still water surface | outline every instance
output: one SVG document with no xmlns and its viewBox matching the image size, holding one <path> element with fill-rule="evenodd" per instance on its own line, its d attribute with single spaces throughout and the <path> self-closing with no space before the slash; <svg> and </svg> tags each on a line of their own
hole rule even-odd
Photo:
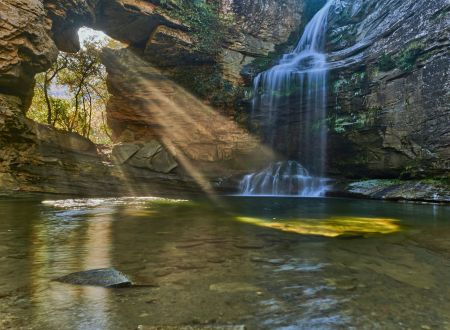
<svg viewBox="0 0 450 330">
<path fill-rule="evenodd" d="M 449 206 L 400 204 L 386 202 L 338 199 L 247 198 L 227 197 L 219 205 L 203 200 L 178 200 L 143 198 L 62 200 L 56 201 L 0 200 L 0 329 L 135 329 L 139 325 L 240 324 L 254 329 L 450 329 L 450 210 Z M 102 267 L 114 267 L 129 275 L 136 283 L 148 285 L 134 288 L 108 289 L 59 283 L 51 279 L 73 272 Z"/>
</svg>

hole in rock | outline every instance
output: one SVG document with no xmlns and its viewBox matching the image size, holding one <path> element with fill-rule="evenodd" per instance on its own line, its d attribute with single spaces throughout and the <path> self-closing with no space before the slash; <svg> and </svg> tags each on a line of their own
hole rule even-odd
<svg viewBox="0 0 450 330">
<path fill-rule="evenodd" d="M 30 108 L 26 114 L 29 118 L 41 124 L 50 126 L 64 131 L 77 133 L 97 144 L 111 144 L 111 134 L 106 121 L 106 106 L 109 96 L 106 85 L 106 70 L 101 61 L 101 52 L 104 47 L 118 48 L 124 45 L 109 37 L 103 32 L 84 27 L 78 31 L 81 48 L 76 54 L 60 52 L 57 59 L 47 71 L 40 73 L 35 77 L 36 81 L 33 100 Z"/>
</svg>

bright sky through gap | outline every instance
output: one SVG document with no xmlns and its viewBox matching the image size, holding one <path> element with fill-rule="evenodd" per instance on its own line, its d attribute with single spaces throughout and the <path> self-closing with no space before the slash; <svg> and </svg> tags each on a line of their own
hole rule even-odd
<svg viewBox="0 0 450 330">
<path fill-rule="evenodd" d="M 104 33 L 101 31 L 99 31 L 84 27 L 79 29 L 78 33 L 80 41 L 80 44 L 83 45 L 85 41 L 89 39 L 89 38 L 93 38 L 97 41 L 101 41 L 101 42 L 106 44 L 110 38 Z"/>
<path fill-rule="evenodd" d="M 79 29 L 78 34 L 82 47 L 86 40 L 92 38 L 96 41 L 100 42 L 105 45 L 107 44 L 110 39 L 106 34 L 100 31 L 95 30 L 88 28 L 83 27 Z M 55 97 L 66 99 L 72 98 L 67 88 L 67 87 L 60 85 L 56 84 L 52 84 L 50 88 L 50 94 Z"/>
</svg>

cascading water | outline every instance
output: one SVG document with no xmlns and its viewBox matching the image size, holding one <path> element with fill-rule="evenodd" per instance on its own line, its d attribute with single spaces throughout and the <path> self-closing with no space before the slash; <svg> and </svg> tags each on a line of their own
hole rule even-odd
<svg viewBox="0 0 450 330">
<path fill-rule="evenodd" d="M 279 196 L 294 195 L 302 197 L 320 197 L 326 192 L 326 179 L 318 177 L 311 176 L 307 170 L 296 161 L 287 161 L 285 162 L 279 162 L 275 163 L 263 171 L 257 173 L 246 175 L 241 182 L 241 190 L 244 195 L 275 195 Z"/>
<path fill-rule="evenodd" d="M 266 71 L 259 74 L 254 80 L 254 94 L 252 116 L 252 121 L 260 123 L 264 142 L 272 146 L 275 150 L 279 150 L 281 144 L 293 158 L 298 158 L 298 161 L 279 162 L 258 173 L 247 175 L 241 183 L 241 193 L 245 195 L 295 195 L 307 197 L 320 197 L 326 192 L 326 179 L 323 178 L 325 171 L 327 130 L 325 121 L 326 117 L 327 77 L 328 72 L 327 57 L 325 50 L 325 43 L 328 15 L 332 0 L 329 0 L 307 25 L 301 38 L 293 52 L 284 55 L 277 65 Z M 296 132 L 295 136 L 291 135 L 290 131 Z"/>
</svg>

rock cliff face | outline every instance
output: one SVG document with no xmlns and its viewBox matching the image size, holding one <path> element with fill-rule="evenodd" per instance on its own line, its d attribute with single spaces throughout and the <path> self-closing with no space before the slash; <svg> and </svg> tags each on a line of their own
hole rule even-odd
<svg viewBox="0 0 450 330">
<path fill-rule="evenodd" d="M 266 161 L 269 156 L 259 144 L 257 139 L 253 137 L 236 123 L 233 119 L 219 113 L 186 90 L 168 78 L 159 70 L 140 58 L 139 54 L 128 49 L 104 50 L 103 61 L 107 67 L 109 77 L 108 82 L 109 91 L 112 95 L 108 105 L 108 122 L 114 133 L 117 142 L 149 141 L 154 139 L 162 141 L 175 157 L 186 158 L 191 161 L 233 163 L 235 169 L 239 164 L 242 169 L 247 162 L 239 162 L 240 157 L 255 158 L 259 157 Z"/>
<path fill-rule="evenodd" d="M 270 160 L 272 156 L 256 139 L 237 123 L 244 122 L 252 74 L 267 67 L 276 57 L 294 44 L 309 15 L 305 12 L 313 2 L 296 0 L 214 1 L 194 6 L 189 1 L 171 0 L 2 0 L 0 8 L 0 190 L 11 190 L 85 194 L 124 193 L 123 187 L 131 185 L 133 191 L 146 193 L 149 186 L 177 185 L 181 182 L 193 190 L 195 185 L 188 175 L 213 177 L 250 169 Z M 329 166 L 330 174 L 349 177 L 418 177 L 445 176 L 449 172 L 450 144 L 450 56 L 449 45 L 450 7 L 446 0 L 421 1 L 409 0 L 335 0 L 330 19 L 328 50 L 334 67 L 330 76 L 329 117 L 327 123 L 330 129 Z M 163 148 L 146 160 L 146 171 L 129 165 L 134 162 L 143 163 L 141 158 L 121 164 L 99 153 L 92 144 L 82 138 L 33 123 L 25 117 L 31 100 L 35 74 L 46 70 L 56 58 L 58 50 L 74 52 L 79 49 L 77 31 L 82 25 L 98 29 L 129 46 L 125 49 L 104 52 L 104 62 L 109 73 L 108 84 L 111 95 L 107 108 L 108 120 L 117 143 L 136 145 L 140 150 L 155 142 Z M 172 175 L 150 171 L 155 154 L 166 155 L 164 169 L 178 167 Z"/>
<path fill-rule="evenodd" d="M 244 92 L 244 82 L 239 73 L 243 66 L 256 57 L 267 55 L 277 44 L 285 41 L 300 24 L 303 4 L 294 0 L 243 2 L 223 1 L 195 8 L 188 2 L 174 0 L 166 1 L 122 0 L 31 0 L 5 0 L 0 5 L 0 43 L 1 47 L 0 74 L 0 191 L 36 191 L 41 192 L 87 194 L 150 193 L 156 189 L 148 189 L 149 183 L 158 190 L 162 182 L 169 185 L 184 182 L 190 190 L 197 186 L 192 179 L 200 166 L 208 175 L 217 176 L 247 163 L 244 159 L 271 158 L 260 146 L 257 139 L 251 136 L 232 119 L 234 104 Z M 142 146 L 156 139 L 162 143 L 165 149 L 152 156 L 165 155 L 166 164 L 182 164 L 178 174 L 161 175 L 153 171 L 143 171 L 125 164 L 107 164 L 108 159 L 96 151 L 94 146 L 80 137 L 55 130 L 28 120 L 25 115 L 31 100 L 35 74 L 46 70 L 56 59 L 58 50 L 74 52 L 80 48 L 77 31 L 82 25 L 105 31 L 111 37 L 127 44 L 130 48 L 114 59 L 104 56 L 110 74 L 109 84 L 112 96 L 108 106 L 108 118 L 117 141 L 135 143 Z M 206 100 L 223 110 L 218 113 L 202 101 Z M 126 74 L 125 77 L 113 67 L 119 63 Z M 285 18 L 283 24 L 278 24 L 281 16 Z M 121 60 L 126 56 L 131 63 Z M 173 84 L 166 76 L 177 82 Z M 188 107 L 180 110 L 181 104 Z M 166 114 L 162 106 L 169 110 Z"/>
<path fill-rule="evenodd" d="M 19 187 L 18 182 L 24 177 L 17 173 L 16 168 L 30 162 L 31 154 L 35 154 L 37 137 L 30 122 L 25 117 L 25 113 L 31 101 L 35 73 L 46 70 L 57 57 L 57 49 L 49 34 L 51 23 L 46 17 L 44 7 L 41 1 L 19 1 L 7 0 L 0 3 L 0 48 L 1 52 L 0 69 L 0 187 L 7 190 L 13 190 Z"/>
<path fill-rule="evenodd" d="M 58 51 L 52 39 L 50 38 L 49 33 L 51 26 L 51 21 L 46 17 L 46 13 L 42 1 L 36 0 L 5 0 L 0 3 L 0 47 L 1 51 L 0 70 L 0 86 L 2 94 L 16 95 L 22 99 L 24 103 L 22 108 L 25 110 L 30 100 L 32 92 L 32 86 L 34 82 L 34 75 L 39 72 L 46 70 L 56 58 Z"/>
<path fill-rule="evenodd" d="M 361 177 L 415 177 L 448 175 L 450 166 L 450 6 L 447 0 L 422 1 L 408 0 L 384 0 L 380 1 L 360 0 L 338 0 L 330 17 L 329 48 L 331 59 L 337 62 L 331 76 L 330 87 L 329 121 L 332 134 L 330 138 L 329 169 L 336 174 Z"/>
</svg>

